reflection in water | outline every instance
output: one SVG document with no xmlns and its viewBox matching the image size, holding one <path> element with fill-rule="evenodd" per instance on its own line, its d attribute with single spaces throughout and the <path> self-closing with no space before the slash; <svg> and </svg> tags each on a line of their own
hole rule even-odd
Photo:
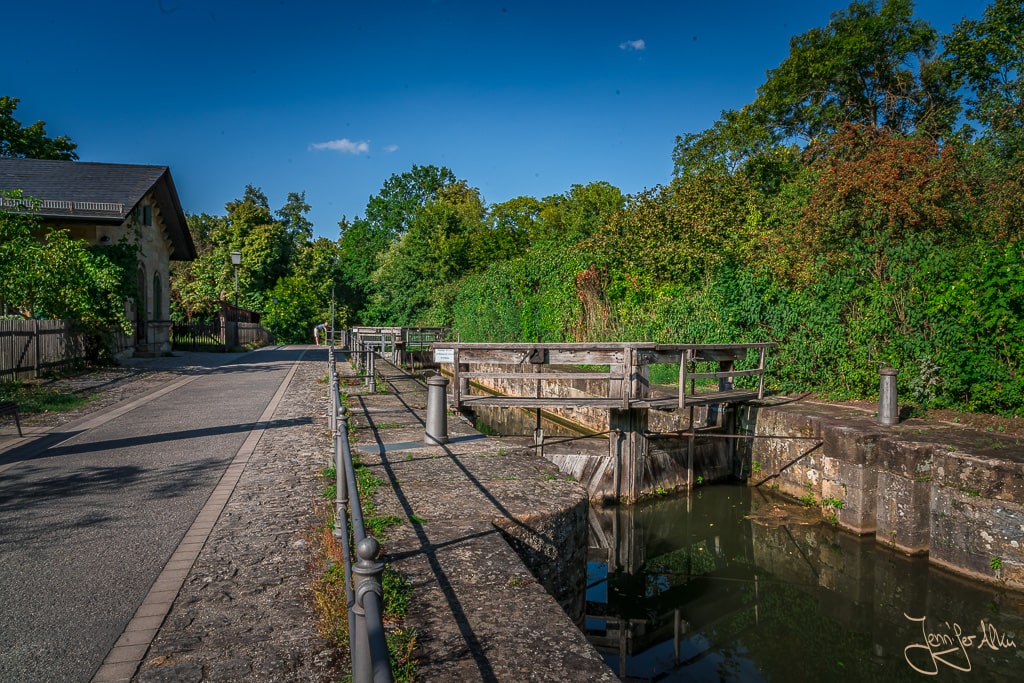
<svg viewBox="0 0 1024 683">
<path fill-rule="evenodd" d="M 591 532 L 585 629 L 589 638 L 624 681 L 1024 681 L 1024 595 L 969 582 L 930 567 L 927 560 L 907 558 L 885 550 L 871 536 L 858 538 L 826 524 L 804 525 L 793 522 L 789 512 L 799 512 L 799 503 L 743 486 L 715 486 L 702 489 L 689 498 L 661 499 L 644 504 L 591 510 Z M 752 523 L 747 517 L 790 520 L 787 524 Z"/>
</svg>

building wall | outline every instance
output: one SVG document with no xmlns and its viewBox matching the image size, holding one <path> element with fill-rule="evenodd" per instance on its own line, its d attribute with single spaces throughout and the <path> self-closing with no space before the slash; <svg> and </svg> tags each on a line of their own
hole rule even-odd
<svg viewBox="0 0 1024 683">
<path fill-rule="evenodd" d="M 135 344 L 128 343 L 136 353 L 166 353 L 171 350 L 170 337 L 170 310 L 169 263 L 173 245 L 167 235 L 166 224 L 151 192 L 140 203 L 139 208 L 129 216 L 128 220 L 119 225 L 63 225 L 71 237 L 84 240 L 94 245 L 115 244 L 125 238 L 136 241 L 140 247 L 139 264 L 143 274 L 139 282 L 141 290 L 139 300 L 126 302 L 126 313 L 129 319 L 135 322 L 139 305 L 144 307 L 145 329 L 137 335 Z"/>
</svg>

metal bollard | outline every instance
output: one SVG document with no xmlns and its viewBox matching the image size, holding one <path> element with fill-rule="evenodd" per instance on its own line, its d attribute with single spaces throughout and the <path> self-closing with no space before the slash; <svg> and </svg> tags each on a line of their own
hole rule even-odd
<svg viewBox="0 0 1024 683">
<path fill-rule="evenodd" d="M 376 393 L 375 361 L 375 354 L 373 351 L 369 351 L 368 356 L 367 379 L 367 388 L 370 393 Z"/>
<path fill-rule="evenodd" d="M 899 412 L 897 394 L 897 378 L 898 370 L 890 367 L 882 367 L 879 372 L 880 378 L 880 389 L 877 422 L 882 425 L 895 425 L 899 423 Z"/>
<path fill-rule="evenodd" d="M 446 388 L 449 382 L 447 378 L 439 375 L 429 377 L 426 381 L 428 386 L 426 430 L 424 440 L 425 444 L 448 444 L 447 417 L 447 395 Z"/>
</svg>

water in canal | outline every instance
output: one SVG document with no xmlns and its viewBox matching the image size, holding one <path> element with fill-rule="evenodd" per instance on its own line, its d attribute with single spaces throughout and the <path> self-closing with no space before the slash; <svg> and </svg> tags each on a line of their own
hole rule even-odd
<svg viewBox="0 0 1024 683">
<path fill-rule="evenodd" d="M 1024 594 L 968 581 L 929 566 L 927 560 L 905 558 L 878 545 L 872 536 L 857 538 L 826 523 L 805 524 L 800 503 L 740 484 L 703 487 L 689 497 L 659 499 L 638 505 L 592 509 L 585 628 L 588 637 L 623 681 L 1024 681 Z"/>
</svg>

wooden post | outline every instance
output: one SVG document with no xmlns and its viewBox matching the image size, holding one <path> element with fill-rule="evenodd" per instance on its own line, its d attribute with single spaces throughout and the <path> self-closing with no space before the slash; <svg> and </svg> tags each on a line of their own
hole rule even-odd
<svg viewBox="0 0 1024 683">
<path fill-rule="evenodd" d="M 460 349 L 455 347 L 453 358 L 452 404 L 456 410 L 460 410 L 463 394 L 468 392 L 468 386 L 464 386 L 465 381 L 461 376 L 462 365 L 460 359 Z"/>
<path fill-rule="evenodd" d="M 759 400 L 763 399 L 764 385 L 764 372 L 766 348 L 762 346 L 760 349 L 759 358 L 759 369 L 758 398 Z"/>
<path fill-rule="evenodd" d="M 645 434 L 648 424 L 648 409 L 610 409 L 609 414 L 609 430 L 621 432 L 621 437 L 609 439 L 610 449 L 610 457 L 619 464 L 619 489 L 616 494 L 628 502 L 635 502 L 640 496 L 643 490 L 643 476 L 645 469 L 644 465 L 648 446 Z"/>
<path fill-rule="evenodd" d="M 688 492 L 693 490 L 693 478 L 694 453 L 695 445 L 695 423 L 694 406 L 691 405 L 689 412 L 689 431 L 687 449 L 687 482 Z"/>
<path fill-rule="evenodd" d="M 34 356 L 34 365 L 33 363 L 34 378 L 38 379 L 40 376 L 40 344 L 39 323 L 38 319 L 33 318 L 33 334 Z"/>
</svg>

